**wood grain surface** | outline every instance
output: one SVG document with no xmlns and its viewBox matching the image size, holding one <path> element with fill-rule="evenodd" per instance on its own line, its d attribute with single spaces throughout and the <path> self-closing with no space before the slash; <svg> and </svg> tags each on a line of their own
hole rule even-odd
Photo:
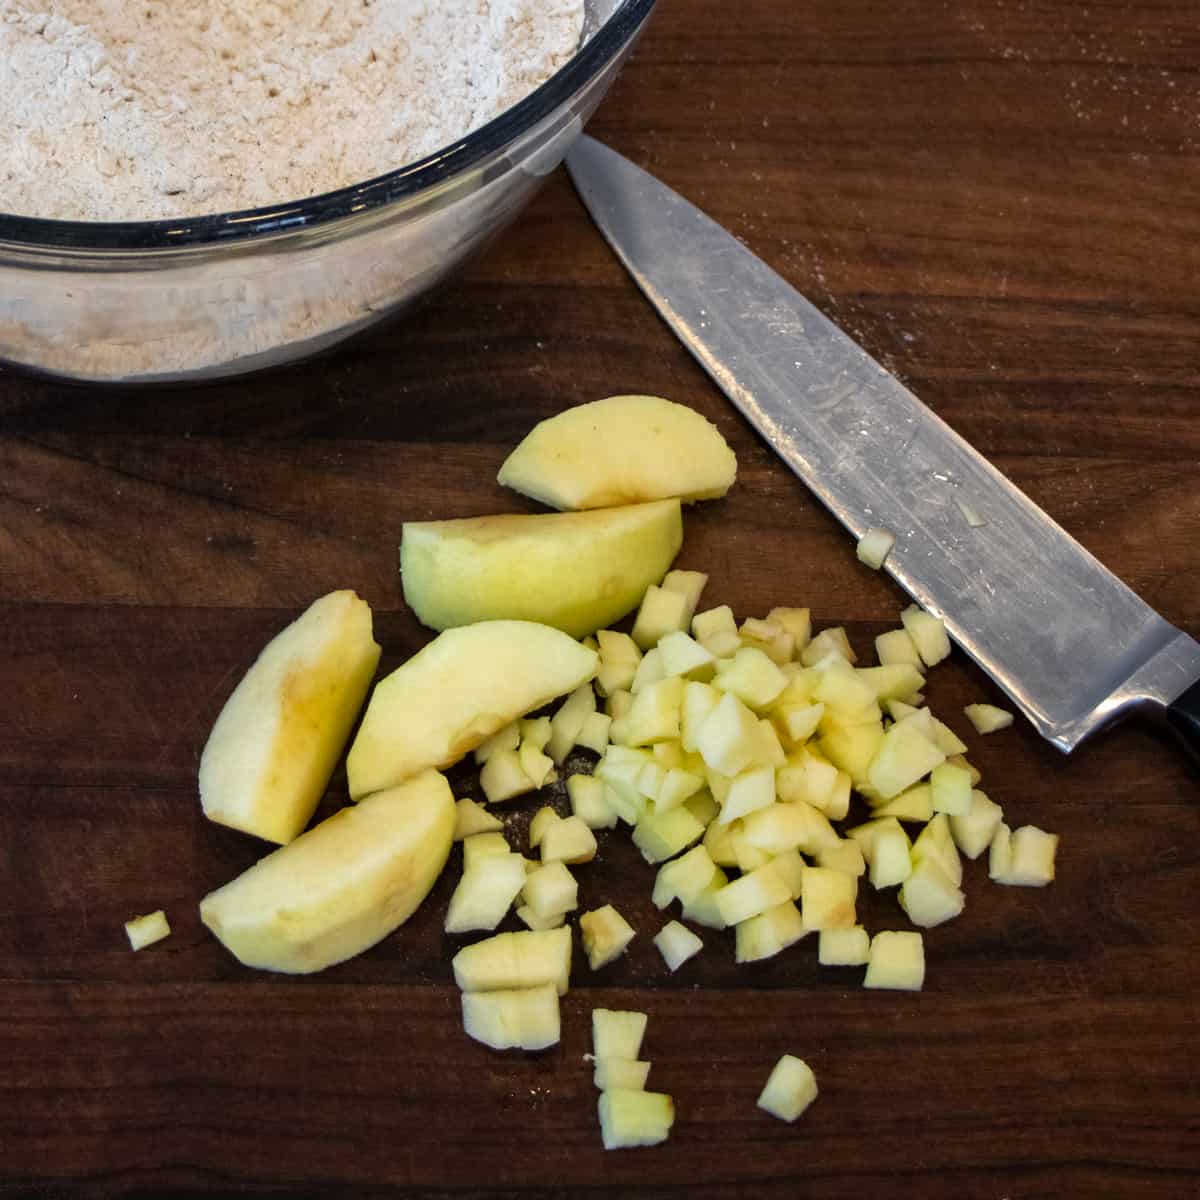
<svg viewBox="0 0 1200 1200">
<path fill-rule="evenodd" d="M 862 651 L 906 602 L 890 581 L 858 565 L 847 538 L 717 393 L 621 273 L 560 171 L 506 236 L 422 311 L 317 362 L 252 380 L 166 392 L 81 389 L 0 372 L 0 1191 L 31 1196 L 261 1192 L 392 1197 L 1191 1197 L 1199 1191 L 1200 779 L 1157 731 L 1129 724 L 1064 760 L 1024 726 L 970 744 L 989 790 L 1014 819 L 1061 833 L 1059 882 L 1043 891 L 991 886 L 981 863 L 968 865 L 964 917 L 927 934 L 928 984 L 921 994 L 864 992 L 859 971 L 818 968 L 812 939 L 767 963 L 735 969 L 730 935 L 707 934 L 704 954 L 670 977 L 652 945 L 651 871 L 620 834 L 579 875 L 584 906 L 616 902 L 640 932 L 626 957 L 595 975 L 578 959 L 560 1046 L 539 1055 L 494 1054 L 463 1035 L 442 920 L 458 855 L 416 917 L 371 952 L 313 978 L 281 978 L 242 969 L 198 922 L 197 900 L 255 860 L 263 846 L 200 817 L 197 756 L 226 695 L 267 639 L 323 591 L 352 586 L 372 604 L 386 672 L 427 638 L 401 602 L 395 551 L 403 520 L 533 508 L 493 482 L 504 453 L 541 417 L 611 392 L 652 391 L 690 403 L 717 423 L 740 457 L 740 481 L 727 500 L 689 510 L 680 564 L 711 573 L 710 598 L 753 616 L 777 604 L 810 604 L 819 623 L 845 623 Z M 739 1 L 666 0 L 591 130 L 703 206 L 818 303 L 1175 625 L 1200 635 L 1200 25 L 1186 0 Z M 675 1095 L 679 1120 L 666 1146 L 611 1154 L 601 1150 L 588 1063 L 590 1009 L 599 1005 L 647 1010 L 652 1085 Z M 757 1091 L 784 1051 L 813 1064 L 822 1096 L 794 1127 L 756 1110 Z M 965 735 L 962 704 L 998 693 L 959 655 L 933 675 L 928 698 Z M 121 923 L 163 906 L 174 936 L 134 956 Z M 904 927 L 892 897 L 864 897 L 868 927 Z M 324 808 L 346 801 L 340 768 Z M 542 797 L 517 806 L 517 831 Z"/>
</svg>

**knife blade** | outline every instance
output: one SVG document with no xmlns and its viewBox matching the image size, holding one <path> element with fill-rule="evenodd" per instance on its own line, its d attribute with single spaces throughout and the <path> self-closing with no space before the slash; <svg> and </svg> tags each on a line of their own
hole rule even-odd
<svg viewBox="0 0 1200 1200">
<path fill-rule="evenodd" d="M 1161 712 L 1194 747 L 1200 747 L 1200 645 L 1154 611 L 838 327 L 730 233 L 657 179 L 590 137 L 581 137 L 566 158 L 568 171 L 592 218 L 649 301 L 730 400 L 854 536 L 882 527 L 896 535 L 884 568 L 922 607 L 943 619 L 951 638 L 980 664 L 1049 742 L 1066 753 L 1105 724 L 1136 710 Z"/>
</svg>

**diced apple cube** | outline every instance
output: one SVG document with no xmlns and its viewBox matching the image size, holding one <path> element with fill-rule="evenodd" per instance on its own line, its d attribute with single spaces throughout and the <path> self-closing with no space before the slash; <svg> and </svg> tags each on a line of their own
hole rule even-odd
<svg viewBox="0 0 1200 1200">
<path fill-rule="evenodd" d="M 867 778 L 871 786 L 883 800 L 891 799 L 915 783 L 944 761 L 946 756 L 910 719 L 893 725 L 886 731 L 867 772 Z"/>
<path fill-rule="evenodd" d="M 700 644 L 717 660 L 725 660 L 730 659 L 746 644 L 736 631 L 715 633 L 701 640 Z"/>
<path fill-rule="evenodd" d="M 958 916 L 963 910 L 965 899 L 963 893 L 938 861 L 931 857 L 923 857 L 916 864 L 910 875 L 902 884 L 898 895 L 899 903 L 913 924 L 923 927 L 933 927 Z"/>
<path fill-rule="evenodd" d="M 489 803 L 499 803 L 527 793 L 536 789 L 536 785 L 523 769 L 517 749 L 500 749 L 489 755 L 480 772 L 480 784 Z"/>
<path fill-rule="evenodd" d="M 818 867 L 809 867 L 803 874 L 801 884 L 801 913 L 805 930 L 815 930 L 849 928 L 856 924 L 857 877 L 844 872 Z"/>
<path fill-rule="evenodd" d="M 755 846 L 746 839 L 743 829 L 740 822 L 731 826 L 731 841 L 737 866 L 740 872 L 747 874 L 765 865 L 772 860 L 772 856 L 760 848 Z"/>
<path fill-rule="evenodd" d="M 656 648 L 648 650 L 639 664 L 633 681 L 630 687 L 631 694 L 635 696 L 641 691 L 663 680 L 665 676 L 662 666 L 661 656 Z"/>
<path fill-rule="evenodd" d="M 735 925 L 766 910 L 791 899 L 789 886 L 769 863 L 724 886 L 715 897 L 717 908 L 725 925 Z"/>
<path fill-rule="evenodd" d="M 771 641 L 784 631 L 782 626 L 771 621 L 755 618 L 746 618 L 739 628 L 740 635 L 744 638 L 759 642 L 766 643 Z"/>
<path fill-rule="evenodd" d="M 674 1121 L 674 1106 L 672 1098 L 668 1094 L 624 1089 L 613 1089 L 600 1094 L 598 1107 L 603 1146 L 606 1150 L 658 1144 L 666 1140 Z"/>
<path fill-rule="evenodd" d="M 935 717 L 932 718 L 933 736 L 934 742 L 948 757 L 964 753 L 967 749 L 966 745 L 951 729 Z M 962 764 L 951 764 L 958 766 Z"/>
<path fill-rule="evenodd" d="M 951 648 L 950 643 L 942 620 L 922 610 L 916 605 L 911 605 L 901 613 L 901 620 L 926 666 L 932 667 L 950 655 Z"/>
<path fill-rule="evenodd" d="M 530 930 L 541 931 L 554 929 L 564 925 L 566 913 L 562 912 L 544 918 L 540 917 L 527 905 L 519 905 L 516 909 L 516 915 Z"/>
<path fill-rule="evenodd" d="M 673 972 L 703 948 L 703 942 L 695 933 L 679 922 L 673 920 L 664 926 L 653 940 L 669 969 Z"/>
<path fill-rule="evenodd" d="M 461 990 L 478 992 L 501 989 L 530 988 L 551 983 L 562 996 L 568 990 L 572 948 L 572 933 L 569 927 L 564 926 L 545 931 L 506 932 L 461 948 L 452 961 L 456 984 Z"/>
<path fill-rule="evenodd" d="M 718 689 L 736 696 L 751 709 L 762 712 L 782 693 L 787 685 L 787 678 L 772 659 L 759 648 L 744 647 L 738 650 L 731 661 L 719 663 L 713 685 Z"/>
<path fill-rule="evenodd" d="M 717 897 L 728 883 L 728 877 L 719 866 L 711 882 L 689 901 L 683 904 L 682 916 L 693 923 L 717 930 L 724 929 L 726 925 L 717 905 Z"/>
<path fill-rule="evenodd" d="M 137 917 L 125 922 L 124 927 L 132 949 L 138 951 L 169 936 L 171 932 L 169 923 L 162 909 Z"/>
<path fill-rule="evenodd" d="M 466 868 L 450 900 L 445 921 L 445 932 L 452 933 L 494 929 L 506 915 L 525 883 L 526 877 L 525 861 L 520 854 L 507 853 L 503 855 L 488 855 Z"/>
<path fill-rule="evenodd" d="M 741 826 L 741 832 L 747 842 L 770 856 L 797 849 L 808 851 L 812 827 L 810 816 L 812 810 L 801 802 L 785 804 L 771 804 L 747 815 Z"/>
<path fill-rule="evenodd" d="M 727 693 L 702 722 L 696 735 L 696 748 L 702 756 L 707 766 L 731 778 L 755 763 L 763 748 L 758 726 L 758 720 L 754 713 L 732 693 Z"/>
<path fill-rule="evenodd" d="M 659 908 L 664 908 L 676 898 L 687 904 L 712 882 L 718 870 L 707 849 L 702 845 L 695 847 L 677 859 L 666 863 L 659 869 L 652 894 L 653 903 Z"/>
<path fill-rule="evenodd" d="M 600 696 L 610 698 L 619 693 L 628 692 L 635 680 L 639 664 L 634 662 L 625 662 L 606 664 L 602 662 L 597 671 L 594 681 L 596 690 Z"/>
<path fill-rule="evenodd" d="M 870 937 L 864 927 L 859 924 L 847 928 L 822 930 L 819 935 L 818 960 L 821 965 L 830 966 L 855 966 L 867 964 L 869 956 Z"/>
<path fill-rule="evenodd" d="M 595 694 L 590 682 L 582 685 L 568 696 L 550 721 L 551 733 L 545 749 L 555 763 L 561 765 L 578 739 L 587 718 L 595 712 Z"/>
<path fill-rule="evenodd" d="M 573 816 L 561 820 L 547 828 L 540 843 L 541 858 L 544 863 L 559 861 L 571 864 L 577 864 L 591 861 L 597 853 L 597 842 L 590 828 L 579 817 Z"/>
<path fill-rule="evenodd" d="M 880 752 L 885 736 L 882 722 L 878 720 L 856 725 L 828 724 L 828 713 L 822 722 L 820 737 L 820 749 L 827 759 L 840 769 L 847 772 L 856 786 L 868 780 L 871 765 Z"/>
<path fill-rule="evenodd" d="M 596 711 L 587 715 L 575 740 L 576 744 L 592 751 L 599 755 L 603 755 L 609 743 L 609 737 L 612 718 L 605 713 Z"/>
<path fill-rule="evenodd" d="M 505 856 L 513 851 L 503 832 L 489 831 L 464 838 L 463 844 L 463 858 L 464 870 L 468 869 L 486 857 L 493 855 Z"/>
<path fill-rule="evenodd" d="M 812 633 L 812 622 L 808 608 L 773 608 L 767 614 L 767 620 L 776 625 L 780 625 L 791 635 L 797 654 L 809 644 Z"/>
<path fill-rule="evenodd" d="M 605 713 L 609 716 L 611 721 L 615 721 L 627 715 L 632 706 L 633 700 L 632 692 L 625 690 L 618 690 L 611 693 L 606 700 Z"/>
<path fill-rule="evenodd" d="M 807 932 L 795 904 L 789 899 L 761 913 L 740 922 L 735 928 L 735 961 L 740 964 L 764 959 L 775 955 L 804 937 Z"/>
<path fill-rule="evenodd" d="M 688 753 L 695 753 L 697 749 L 696 739 L 700 729 L 706 719 L 722 700 L 722 693 L 708 684 L 696 681 L 686 681 L 683 690 L 680 715 L 680 740 L 682 749 Z"/>
<path fill-rule="evenodd" d="M 950 831 L 950 819 L 944 814 L 937 814 L 929 821 L 912 846 L 911 857 L 915 867 L 923 858 L 931 858 L 937 861 L 956 886 L 961 886 L 963 873 L 961 860 Z"/>
<path fill-rule="evenodd" d="M 800 900 L 802 887 L 802 876 L 808 868 L 799 851 L 794 849 L 773 856 L 769 861 L 772 868 L 786 884 L 793 900 Z"/>
<path fill-rule="evenodd" d="M 877 656 L 881 665 L 908 665 L 919 668 L 923 666 L 922 660 L 915 644 L 906 629 L 901 628 L 876 636 L 875 643 Z"/>
<path fill-rule="evenodd" d="M 730 827 L 721 825 L 715 819 L 706 829 L 703 844 L 715 863 L 719 866 L 737 866 L 737 860 Z"/>
<path fill-rule="evenodd" d="M 832 654 L 847 661 L 852 665 L 858 660 L 843 627 L 832 627 L 822 631 L 811 640 L 801 653 L 800 660 L 803 666 L 808 667 L 817 665 Z"/>
<path fill-rule="evenodd" d="M 933 798 L 931 784 L 921 783 L 911 787 L 885 803 L 873 808 L 873 817 L 878 818 L 891 817 L 901 821 L 928 822 L 933 815 Z"/>
<path fill-rule="evenodd" d="M 921 690 L 924 680 L 922 674 L 916 666 L 908 663 L 893 663 L 893 664 L 867 668 L 856 668 L 855 673 L 858 680 L 873 691 L 878 701 L 899 700 Z"/>
<path fill-rule="evenodd" d="M 836 844 L 822 848 L 815 855 L 817 865 L 823 868 L 839 871 L 857 877 L 866 873 L 866 864 L 860 845 L 852 839 L 838 840 Z"/>
<path fill-rule="evenodd" d="M 521 719 L 519 723 L 522 744 L 530 744 L 539 751 L 544 750 L 550 739 L 553 731 L 550 717 Z"/>
<path fill-rule="evenodd" d="M 661 680 L 635 693 L 633 704 L 628 714 L 622 719 L 626 724 L 626 736 L 622 739 L 626 744 L 641 746 L 664 740 L 678 738 L 680 733 L 680 714 L 684 681 L 677 677 Z"/>
<path fill-rule="evenodd" d="M 869 528 L 857 542 L 856 553 L 859 560 L 875 570 L 879 570 L 895 545 L 895 536 L 889 531 L 877 528 Z"/>
<path fill-rule="evenodd" d="M 523 889 L 524 902 L 540 919 L 547 919 L 575 909 L 578 902 L 578 884 L 567 867 L 561 862 L 553 862 L 542 865 L 527 875 Z"/>
<path fill-rule="evenodd" d="M 694 675 L 698 677 L 711 677 L 716 659 L 708 650 L 686 633 L 678 630 L 665 635 L 658 645 L 661 661 L 665 676 L 670 677 Z"/>
<path fill-rule="evenodd" d="M 770 766 L 761 766 L 742 771 L 731 780 L 717 820 L 723 825 L 755 811 L 773 805 L 775 801 L 775 769 Z"/>
<path fill-rule="evenodd" d="M 981 780 L 981 772 L 961 754 L 952 754 L 948 756 L 947 761 L 957 766 L 961 766 L 969 772 L 971 776 L 972 788 L 977 787 Z"/>
<path fill-rule="evenodd" d="M 514 721 L 503 727 L 477 747 L 473 753 L 475 764 L 480 765 L 485 763 L 496 753 L 503 750 L 516 750 L 520 742 L 520 721 Z"/>
<path fill-rule="evenodd" d="M 1000 823 L 992 843 L 992 860 L 989 865 L 989 874 L 995 882 L 1012 886 L 1046 886 L 1055 879 L 1055 859 L 1059 837 L 1032 826 L 1024 826 L 1009 834 L 1007 825 Z"/>
<path fill-rule="evenodd" d="M 651 1066 L 649 1061 L 611 1058 L 596 1058 L 594 1062 L 593 1082 L 596 1087 L 602 1091 L 621 1089 L 641 1091 L 645 1088 Z"/>
<path fill-rule="evenodd" d="M 456 821 L 454 835 L 454 840 L 461 841 L 468 837 L 478 834 L 502 830 L 503 824 L 495 815 L 489 812 L 472 799 L 465 797 L 456 801 Z"/>
<path fill-rule="evenodd" d="M 660 764 L 656 762 L 651 762 L 642 768 L 637 777 L 635 785 L 639 793 L 647 799 L 656 802 L 667 775 L 666 769 Z"/>
<path fill-rule="evenodd" d="M 630 635 L 612 630 L 602 629 L 596 633 L 600 659 L 603 664 L 632 663 L 635 667 L 642 657 L 642 650 Z"/>
<path fill-rule="evenodd" d="M 981 734 L 987 734 L 1012 726 L 1014 719 L 1013 714 L 990 704 L 978 703 L 965 706 L 964 712 L 975 728 Z"/>
<path fill-rule="evenodd" d="M 528 832 L 530 849 L 535 849 L 540 845 L 547 830 L 563 819 L 552 806 L 543 806 L 534 815 L 530 821 Z"/>
<path fill-rule="evenodd" d="M 970 811 L 972 804 L 972 793 L 970 773 L 963 768 L 944 762 L 932 769 L 930 776 L 931 802 L 934 811 L 944 813 L 950 816 L 964 816 Z"/>
<path fill-rule="evenodd" d="M 701 838 L 704 833 L 704 827 L 686 807 L 676 807 L 663 812 L 657 811 L 641 819 L 633 829 L 633 840 L 647 862 L 655 864 L 671 858 Z"/>
<path fill-rule="evenodd" d="M 684 805 L 706 829 L 716 818 L 719 813 L 719 806 L 711 793 L 706 787 L 685 801 Z"/>
<path fill-rule="evenodd" d="M 641 1012 L 598 1008 L 592 1010 L 593 1055 L 596 1060 L 615 1059 L 638 1060 L 648 1020 L 647 1013 Z"/>
<path fill-rule="evenodd" d="M 982 791 L 976 789 L 971 791 L 971 804 L 966 813 L 952 816 L 949 823 L 954 840 L 958 847 L 968 858 L 977 859 L 989 845 L 996 830 L 1003 818 L 1003 810 Z"/>
<path fill-rule="evenodd" d="M 682 592 L 651 585 L 645 593 L 632 630 L 632 638 L 644 652 L 653 647 L 669 632 L 687 629 L 690 622 L 689 598 Z"/>
<path fill-rule="evenodd" d="M 923 940 L 921 933 L 906 931 L 882 931 L 872 938 L 864 983 L 864 987 L 901 990 L 922 990 L 925 968 Z"/>
<path fill-rule="evenodd" d="M 635 931 L 612 905 L 606 905 L 601 908 L 583 914 L 579 920 L 582 944 L 592 970 L 597 970 L 613 961 L 623 953 L 635 935 Z"/>
<path fill-rule="evenodd" d="M 554 985 L 548 984 L 540 987 L 516 990 L 497 990 L 482 992 L 463 992 L 462 1001 L 464 1029 L 472 1038 L 496 1050 L 511 1049 L 540 1050 L 560 1041 L 559 1000 Z"/>
<path fill-rule="evenodd" d="M 708 580 L 707 574 L 696 571 L 675 569 L 668 572 L 662 581 L 661 587 L 666 590 L 677 592 L 684 596 L 686 601 L 686 621 L 681 628 L 688 629 L 696 611 L 699 601 Z"/>
<path fill-rule="evenodd" d="M 905 882 L 912 872 L 911 842 L 899 823 L 892 821 L 878 831 L 871 843 L 869 880 L 876 891 Z"/>
<path fill-rule="evenodd" d="M 806 1110 L 817 1097 L 818 1091 L 816 1080 L 811 1068 L 801 1059 L 785 1054 L 776 1063 L 757 1102 L 758 1107 L 784 1121 L 793 1122 Z"/>
<path fill-rule="evenodd" d="M 824 705 L 820 703 L 809 704 L 789 705 L 782 708 L 775 706 L 772 711 L 772 718 L 781 734 L 791 745 L 799 745 L 805 742 L 816 732 L 825 713 Z"/>
<path fill-rule="evenodd" d="M 894 721 L 898 722 L 916 714 L 920 710 L 913 705 L 894 699 L 885 701 L 884 706 L 888 714 Z"/>
<path fill-rule="evenodd" d="M 693 774 L 678 767 L 672 767 L 667 771 L 656 798 L 656 813 L 661 813 L 680 806 L 704 787 L 704 779 L 700 776 Z"/>
<path fill-rule="evenodd" d="M 579 818 L 591 829 L 612 828 L 617 825 L 617 816 L 606 799 L 604 781 L 593 776 L 577 774 L 567 778 L 566 786 L 572 809 L 573 815 Z"/>
<path fill-rule="evenodd" d="M 737 634 L 737 626 L 732 610 L 727 604 L 694 614 L 691 624 L 691 631 L 694 638 L 701 642 L 717 634 Z"/>
</svg>

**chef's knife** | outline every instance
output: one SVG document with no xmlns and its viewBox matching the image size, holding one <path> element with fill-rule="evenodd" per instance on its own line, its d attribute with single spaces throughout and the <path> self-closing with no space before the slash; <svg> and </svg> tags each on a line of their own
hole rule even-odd
<svg viewBox="0 0 1200 1200">
<path fill-rule="evenodd" d="M 951 636 L 982 666 L 1051 743 L 1067 753 L 1107 722 L 1140 708 L 1163 712 L 1194 749 L 1200 748 L 1200 645 L 1158 615 L 832 322 L 728 232 L 645 171 L 591 138 L 582 137 L 567 157 L 568 171 L 595 222 L 646 296 L 711 377 L 787 463 L 857 538 L 873 527 L 889 529 L 897 538 L 885 568 L 924 608 L 942 617 Z"/>
</svg>

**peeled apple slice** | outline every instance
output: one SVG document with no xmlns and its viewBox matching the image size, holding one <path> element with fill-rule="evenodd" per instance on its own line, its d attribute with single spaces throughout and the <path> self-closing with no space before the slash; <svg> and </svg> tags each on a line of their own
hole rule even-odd
<svg viewBox="0 0 1200 1200">
<path fill-rule="evenodd" d="M 276 843 L 288 843 L 305 828 L 313 814 L 360 709 L 378 663 L 380 648 L 373 639 L 371 609 L 352 591 L 343 590 L 321 597 L 268 644 L 228 698 L 204 747 L 199 770 L 199 787 L 203 812 L 211 820 Z"/>
<path fill-rule="evenodd" d="M 545 625 L 518 621 L 491 621 L 445 631 L 376 686 L 346 762 L 350 795 L 356 799 L 396 784 L 428 768 L 440 768 L 452 764 L 516 718 L 579 686 L 595 674 L 597 654 L 562 632 Z"/>
<path fill-rule="evenodd" d="M 401 786 L 380 793 L 359 805 L 345 808 L 255 864 L 236 879 L 205 897 L 200 906 L 201 919 L 235 957 L 248 966 L 293 974 L 313 973 L 365 951 L 401 925 L 417 908 L 433 886 L 449 855 L 455 824 L 455 802 L 445 777 L 429 770 Z"/>
<path fill-rule="evenodd" d="M 620 619 L 638 605 L 648 587 L 663 578 L 683 542 L 679 500 L 667 499 L 650 503 L 579 513 L 497 515 L 447 521 L 406 523 L 403 528 L 400 558 L 404 598 L 423 624 L 439 630 L 486 620 L 513 619 L 541 622 L 580 638 Z"/>
<path fill-rule="evenodd" d="M 498 475 L 498 482 L 555 508 L 579 510 L 635 503 L 673 496 L 688 502 L 724 496 L 736 479 L 736 457 L 716 427 L 693 409 L 659 397 L 625 394 L 574 407 L 538 424 L 508 457 Z"/>
</svg>

